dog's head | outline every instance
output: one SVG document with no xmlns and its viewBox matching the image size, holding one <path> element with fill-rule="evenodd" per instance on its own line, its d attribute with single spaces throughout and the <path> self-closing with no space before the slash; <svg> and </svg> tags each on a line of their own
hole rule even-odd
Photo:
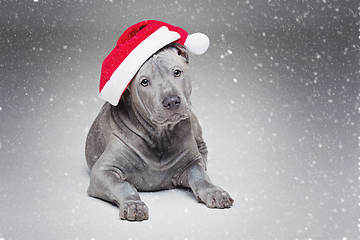
<svg viewBox="0 0 360 240">
<path fill-rule="evenodd" d="M 162 125 L 173 124 L 189 117 L 191 86 L 191 82 L 188 67 L 189 60 L 187 52 L 185 48 L 178 44 L 169 44 L 150 57 L 142 66 L 137 73 L 128 87 L 123 99 L 127 104 L 131 104 L 141 116 L 143 118 L 158 126 Z"/>
</svg>

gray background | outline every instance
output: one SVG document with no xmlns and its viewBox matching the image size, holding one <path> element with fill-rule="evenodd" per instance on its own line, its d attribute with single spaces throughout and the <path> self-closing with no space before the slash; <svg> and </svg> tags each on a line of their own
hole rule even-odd
<svg viewBox="0 0 360 240">
<path fill-rule="evenodd" d="M 95 1 L 84 0 L 70 1 L 11 1 L 0 1 L 0 239 L 268 239 L 359 239 L 359 107 L 359 1 L 322 0 L 306 1 L 215 1 L 169 0 Z M 118 38 L 127 27 L 146 19 L 157 19 L 182 27 L 190 33 L 199 31 L 207 34 L 211 41 L 210 49 L 201 56 L 190 55 L 190 64 L 193 83 L 192 105 L 203 126 L 204 136 L 210 150 L 208 169 L 211 179 L 230 193 L 235 200 L 234 207 L 226 210 L 211 210 L 196 202 L 192 194 L 183 190 L 174 190 L 140 194 L 150 208 L 150 221 L 134 223 L 119 220 L 117 208 L 105 202 L 87 197 L 86 191 L 89 180 L 84 154 L 86 133 L 103 103 L 97 96 L 101 63 L 115 45 Z"/>
</svg>

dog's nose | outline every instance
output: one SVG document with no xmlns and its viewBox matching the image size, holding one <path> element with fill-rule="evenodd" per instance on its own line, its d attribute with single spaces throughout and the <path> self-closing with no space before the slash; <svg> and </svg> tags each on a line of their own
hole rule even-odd
<svg viewBox="0 0 360 240">
<path fill-rule="evenodd" d="M 163 100 L 162 105 L 166 108 L 170 110 L 174 110 L 178 108 L 181 102 L 181 100 L 179 96 L 173 95 L 168 97 L 167 97 Z"/>
</svg>

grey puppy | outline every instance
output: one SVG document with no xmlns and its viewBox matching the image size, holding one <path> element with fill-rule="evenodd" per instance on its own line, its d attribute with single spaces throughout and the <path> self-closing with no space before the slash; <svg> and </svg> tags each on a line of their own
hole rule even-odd
<svg viewBox="0 0 360 240">
<path fill-rule="evenodd" d="M 198 120 L 191 110 L 190 105 L 191 83 L 188 67 L 189 58 L 185 48 L 178 44 L 169 44 L 150 57 L 139 70 L 122 96 L 118 106 L 113 106 L 106 102 L 89 130 L 86 143 L 86 158 L 90 173 L 90 183 L 87 195 L 105 200 L 117 205 L 120 210 L 120 218 L 135 221 L 141 221 L 149 218 L 149 212 L 145 203 L 141 201 L 138 191 L 155 191 L 179 187 L 190 188 L 199 202 L 204 202 L 208 208 L 228 208 L 232 205 L 233 200 L 228 193 L 211 182 L 206 172 L 207 150 Z"/>
</svg>

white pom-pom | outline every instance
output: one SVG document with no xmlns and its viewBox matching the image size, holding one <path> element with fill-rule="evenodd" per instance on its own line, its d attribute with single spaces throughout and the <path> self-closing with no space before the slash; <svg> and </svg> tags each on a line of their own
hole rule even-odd
<svg viewBox="0 0 360 240">
<path fill-rule="evenodd" d="M 201 33 L 194 33 L 190 35 L 189 34 L 184 44 L 189 51 L 195 54 L 199 54 L 198 55 L 202 54 L 206 52 L 210 44 L 210 40 L 209 39 L 205 34 Z"/>
</svg>

